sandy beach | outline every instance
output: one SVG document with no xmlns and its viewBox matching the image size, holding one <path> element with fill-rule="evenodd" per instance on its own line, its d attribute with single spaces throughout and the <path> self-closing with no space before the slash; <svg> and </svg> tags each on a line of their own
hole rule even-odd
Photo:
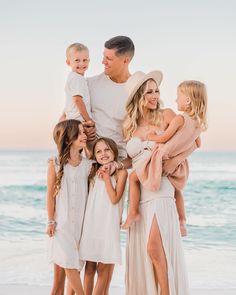
<svg viewBox="0 0 236 295">
<path fill-rule="evenodd" d="M 50 286 L 24 285 L 0 285 L 0 295 L 13 295 L 17 294 L 26 295 L 46 295 L 50 294 Z M 223 289 L 219 290 L 209 289 L 195 289 L 191 290 L 191 295 L 235 295 L 236 293 L 236 289 L 227 289 L 229 290 Z M 112 287 L 110 293 L 110 295 L 124 295 L 125 293 L 124 289 L 120 288 Z M 136 294 L 139 295 L 145 295 L 143 294 Z M 152 295 L 150 294 L 144 294 L 147 295 Z"/>
</svg>

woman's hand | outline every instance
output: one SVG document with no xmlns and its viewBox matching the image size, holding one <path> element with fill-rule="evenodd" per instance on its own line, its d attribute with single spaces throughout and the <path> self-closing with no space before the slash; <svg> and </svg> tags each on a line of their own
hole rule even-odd
<svg viewBox="0 0 236 295">
<path fill-rule="evenodd" d="M 50 237 L 54 236 L 56 227 L 56 224 L 49 224 L 47 227 L 46 233 L 47 233 L 49 237 Z"/>
</svg>

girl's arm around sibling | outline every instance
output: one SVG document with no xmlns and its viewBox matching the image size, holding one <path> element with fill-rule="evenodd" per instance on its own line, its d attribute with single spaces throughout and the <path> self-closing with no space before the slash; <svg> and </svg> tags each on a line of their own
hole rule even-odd
<svg viewBox="0 0 236 295">
<path fill-rule="evenodd" d="M 112 184 L 111 179 L 109 172 L 110 171 L 104 171 L 102 170 L 98 172 L 98 176 L 105 182 L 107 192 L 112 203 L 112 204 L 116 204 L 119 202 L 123 195 L 125 188 L 127 177 L 128 175 L 127 170 L 123 169 L 121 170 L 117 170 L 116 174 L 117 176 L 117 181 L 115 189 Z"/>
</svg>

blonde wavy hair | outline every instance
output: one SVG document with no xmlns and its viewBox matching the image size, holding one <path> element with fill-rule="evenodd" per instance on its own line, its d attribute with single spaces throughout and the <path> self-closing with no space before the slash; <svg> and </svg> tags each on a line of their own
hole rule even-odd
<svg viewBox="0 0 236 295">
<path fill-rule="evenodd" d="M 193 80 L 189 80 L 187 81 L 183 81 L 178 87 L 179 90 L 190 99 L 190 103 L 186 110 L 185 110 L 189 115 L 191 117 L 195 118 L 198 122 L 200 128 L 204 131 L 207 129 L 207 121 L 206 117 L 207 109 L 207 92 L 205 84 L 199 81 Z"/>
<path fill-rule="evenodd" d="M 56 144 L 57 145 L 58 153 L 57 163 L 59 167 L 56 177 L 56 180 L 54 192 L 54 197 L 56 197 L 61 188 L 61 184 L 62 178 L 64 174 L 64 167 L 68 162 L 69 157 L 70 159 L 70 148 L 72 144 L 78 137 L 80 133 L 79 126 L 81 123 L 80 121 L 70 119 L 72 120 L 67 120 L 59 122 L 55 127 L 53 133 L 53 137 Z"/>
<path fill-rule="evenodd" d="M 142 84 L 136 92 L 133 97 L 128 103 L 126 106 L 126 116 L 123 125 L 123 130 L 124 140 L 127 141 L 132 137 L 132 135 L 138 127 L 138 123 L 140 119 L 144 117 L 144 108 L 146 105 L 145 96 L 149 81 L 152 81 L 156 83 L 153 79 L 149 79 Z M 160 126 L 163 120 L 163 116 L 161 111 L 160 113 L 160 103 L 158 100 L 157 107 L 155 110 L 148 109 L 147 118 L 145 118 L 146 121 L 152 125 L 156 126 Z"/>
</svg>

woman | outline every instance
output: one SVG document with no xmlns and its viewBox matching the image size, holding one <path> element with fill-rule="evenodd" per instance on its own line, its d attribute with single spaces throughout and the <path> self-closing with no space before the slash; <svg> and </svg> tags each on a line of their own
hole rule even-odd
<svg viewBox="0 0 236 295">
<path fill-rule="evenodd" d="M 126 295 L 188 295 L 189 291 L 179 226 L 178 216 L 175 203 L 174 192 L 174 188 L 169 181 L 167 177 L 162 177 L 160 189 L 154 192 L 148 191 L 141 185 L 140 211 L 141 215 L 141 219 L 132 225 L 129 229 L 127 248 L 126 291 Z M 127 85 L 129 96 L 126 107 L 127 115 L 124 124 L 124 134 L 127 141 L 127 151 L 132 160 L 133 167 L 134 169 L 149 156 L 156 142 L 144 140 L 148 131 L 163 132 L 175 115 L 173 111 L 169 109 L 160 109 L 160 97 L 159 88 L 162 78 L 162 73 L 157 70 L 146 75 L 141 72 L 137 72 L 128 80 Z"/>
</svg>

